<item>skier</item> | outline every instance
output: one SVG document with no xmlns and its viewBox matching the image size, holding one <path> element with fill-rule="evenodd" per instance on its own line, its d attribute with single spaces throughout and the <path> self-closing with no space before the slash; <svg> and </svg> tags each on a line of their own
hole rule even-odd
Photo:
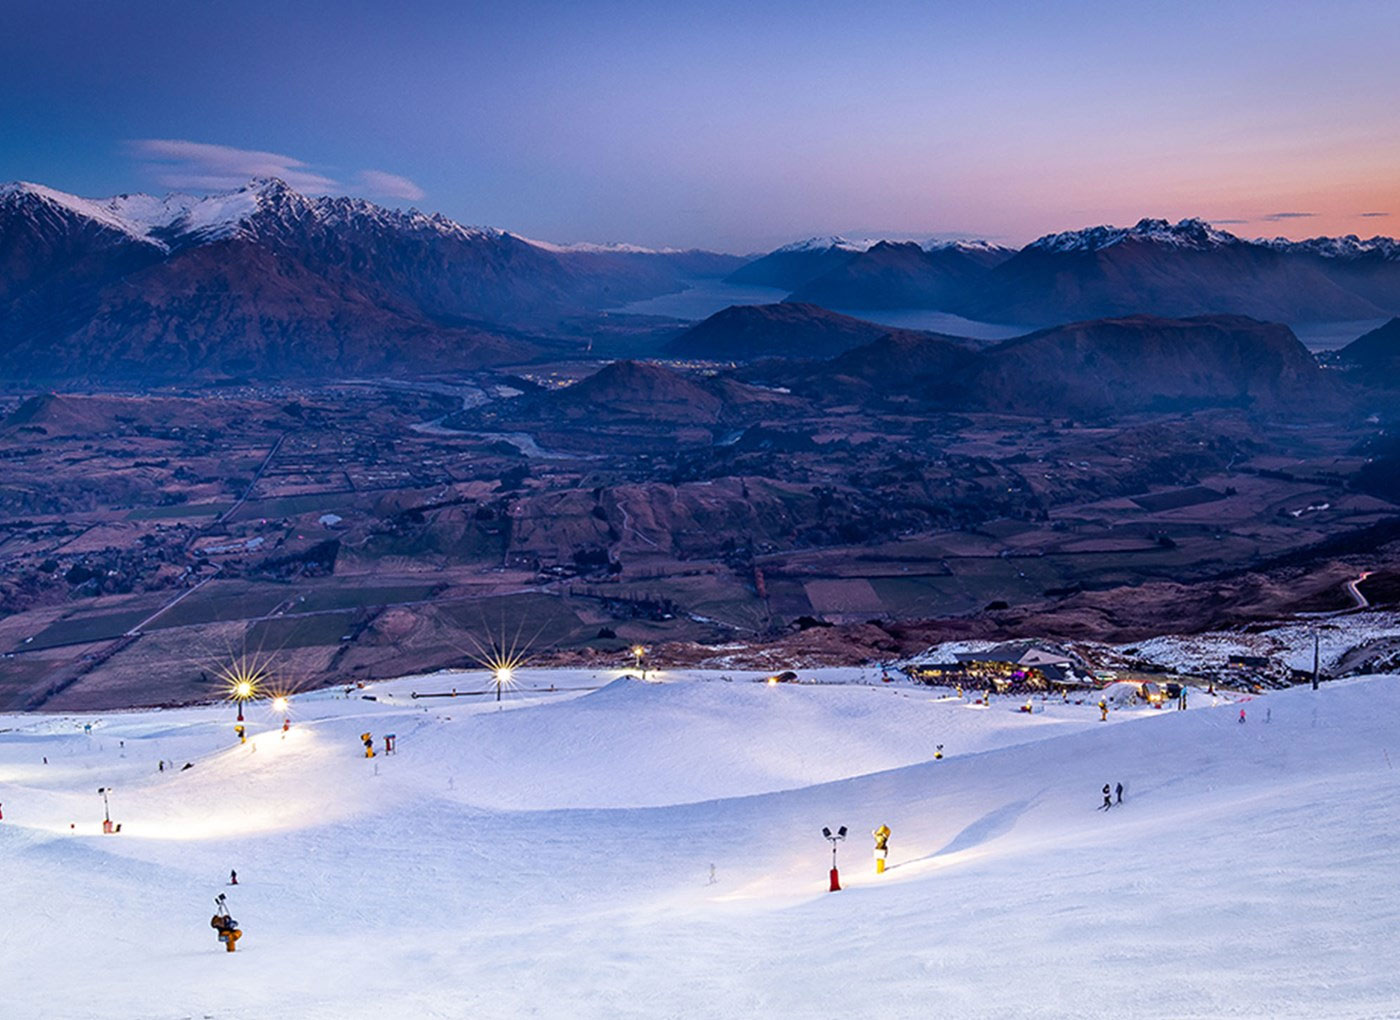
<svg viewBox="0 0 1400 1020">
<path fill-rule="evenodd" d="M 231 869 L 230 876 L 229 885 L 235 885 L 239 884 L 236 871 Z"/>
<path fill-rule="evenodd" d="M 1102 808 L 1104 810 L 1109 810 L 1112 806 L 1112 793 L 1110 785 L 1105 783 L 1102 789 L 1103 797 L 1104 798 Z"/>
<path fill-rule="evenodd" d="M 1246 721 L 1246 710 L 1242 707 L 1239 712 L 1238 721 L 1240 724 L 1244 724 Z"/>
<path fill-rule="evenodd" d="M 1118 805 L 1122 803 L 1124 789 L 1123 784 L 1120 782 L 1116 784 L 1116 796 Z"/>
</svg>

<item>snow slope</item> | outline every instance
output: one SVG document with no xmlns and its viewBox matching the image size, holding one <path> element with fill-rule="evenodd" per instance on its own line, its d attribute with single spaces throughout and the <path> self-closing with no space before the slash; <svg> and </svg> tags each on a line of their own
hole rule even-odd
<svg viewBox="0 0 1400 1020">
<path fill-rule="evenodd" d="M 414 677 L 343 697 L 328 691 L 298 698 L 287 738 L 264 706 L 249 706 L 250 744 L 232 742 L 227 706 L 82 717 L 0 716 L 0 977 L 8 1015 L 56 1017 L 777 1016 L 1394 1016 L 1399 1003 L 1400 897 L 1393 875 L 1399 806 L 1396 678 L 1343 681 L 1233 703 L 1197 695 L 1189 712 L 1121 709 L 1102 725 L 1093 706 L 1048 702 L 1028 717 L 1009 698 L 987 709 L 898 684 L 755 685 L 738 674 L 666 674 L 662 685 L 562 670 L 527 674 L 502 707 L 482 697 L 413 699 L 412 692 L 471 690 L 466 677 Z M 207 924 L 212 895 L 225 890 L 246 934 L 237 955 L 223 954 Z M 845 824 L 853 835 L 840 851 L 845 892 L 825 893 L 830 854 L 818 830 Z M 893 827 L 889 871 L 873 875 L 868 830 L 883 822 Z M 398 734 L 397 756 L 357 757 L 363 731 Z M 101 836 L 99 786 L 107 785 L 122 834 Z M 1098 787 L 1123 780 L 1124 806 L 1097 813 Z M 188 771 L 156 771 L 158 758 L 194 763 Z M 854 670 L 821 674 L 825 681 L 861 680 Z M 222 886 L 232 866 L 242 884 Z"/>
</svg>

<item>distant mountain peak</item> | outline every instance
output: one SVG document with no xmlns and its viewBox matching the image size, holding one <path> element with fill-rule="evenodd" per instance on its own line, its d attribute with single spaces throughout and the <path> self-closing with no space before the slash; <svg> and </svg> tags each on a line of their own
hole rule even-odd
<svg viewBox="0 0 1400 1020">
<path fill-rule="evenodd" d="M 776 249 L 774 253 L 811 252 L 826 251 L 832 249 L 854 252 L 863 252 L 880 242 L 880 239 L 866 239 L 854 240 L 838 235 L 821 235 L 793 242 Z"/>
<path fill-rule="evenodd" d="M 1027 247 L 1032 250 L 1059 252 L 1094 252 L 1129 241 L 1153 244 L 1180 249 L 1210 250 L 1244 242 L 1234 235 L 1216 228 L 1201 218 L 1185 218 L 1174 224 L 1165 219 L 1143 218 L 1131 228 L 1104 225 L 1042 236 Z"/>
<path fill-rule="evenodd" d="M 926 242 L 921 246 L 924 250 L 929 252 L 950 250 L 955 251 L 984 253 L 1013 253 L 1016 249 L 981 239 L 933 239 Z"/>
<path fill-rule="evenodd" d="M 1384 261 L 1400 261 L 1400 242 L 1393 238 L 1378 235 L 1367 239 L 1360 239 L 1356 233 L 1334 237 L 1321 236 L 1298 241 L 1285 238 L 1261 239 L 1255 242 L 1280 251 L 1313 255 L 1319 257 L 1343 261 L 1367 258 L 1372 258 Z"/>
</svg>

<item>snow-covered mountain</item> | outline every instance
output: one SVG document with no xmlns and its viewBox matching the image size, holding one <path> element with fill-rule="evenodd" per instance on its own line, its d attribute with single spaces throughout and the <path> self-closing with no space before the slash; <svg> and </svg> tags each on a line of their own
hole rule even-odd
<svg viewBox="0 0 1400 1020">
<path fill-rule="evenodd" d="M 131 377 L 230 371 L 318 374 L 326 371 L 407 368 L 416 364 L 469 365 L 528 353 L 519 341 L 506 341 L 494 325 L 531 326 L 567 315 L 679 290 L 688 275 L 723 275 L 740 260 L 702 252 L 660 252 L 602 247 L 572 249 L 536 244 L 495 228 L 464 226 L 440 214 L 385 208 L 357 198 L 304 196 L 278 179 L 259 179 L 232 191 L 210 196 L 138 194 L 90 200 L 26 182 L 0 187 L 0 372 L 13 377 L 86 375 Z"/>
<path fill-rule="evenodd" d="M 1376 236 L 1363 240 L 1354 234 L 1334 237 L 1319 237 L 1298 241 L 1285 238 L 1261 239 L 1258 243 L 1283 252 L 1312 255 L 1323 258 L 1343 260 L 1368 259 L 1372 258 L 1388 261 L 1400 261 L 1400 241 L 1390 237 Z"/>
<path fill-rule="evenodd" d="M 1245 243 L 1233 234 L 1213 227 L 1206 221 L 1196 218 L 1183 219 L 1174 224 L 1164 219 L 1143 218 L 1134 227 L 1126 228 L 1105 225 L 1046 235 L 1032 242 L 1028 249 L 1051 252 L 1095 252 L 1126 242 L 1137 242 L 1179 249 L 1205 251 Z"/>
</svg>

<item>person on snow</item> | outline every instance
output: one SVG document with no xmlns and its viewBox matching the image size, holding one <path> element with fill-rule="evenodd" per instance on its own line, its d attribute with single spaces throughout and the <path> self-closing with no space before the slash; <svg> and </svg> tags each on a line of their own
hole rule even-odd
<svg viewBox="0 0 1400 1020">
<path fill-rule="evenodd" d="M 1111 809 L 1112 805 L 1112 792 L 1109 784 L 1105 783 L 1102 789 L 1103 797 L 1103 802 L 1102 809 L 1105 810 Z"/>
<path fill-rule="evenodd" d="M 1240 724 L 1244 724 L 1246 721 L 1246 710 L 1242 707 L 1239 712 L 1238 721 Z"/>
<path fill-rule="evenodd" d="M 230 875 L 229 885 L 237 885 L 238 883 L 237 873 L 236 870 L 231 870 Z"/>
<path fill-rule="evenodd" d="M 1115 790 L 1116 794 L 1117 803 L 1121 804 L 1123 799 L 1124 785 L 1120 782 L 1116 784 Z"/>
</svg>

